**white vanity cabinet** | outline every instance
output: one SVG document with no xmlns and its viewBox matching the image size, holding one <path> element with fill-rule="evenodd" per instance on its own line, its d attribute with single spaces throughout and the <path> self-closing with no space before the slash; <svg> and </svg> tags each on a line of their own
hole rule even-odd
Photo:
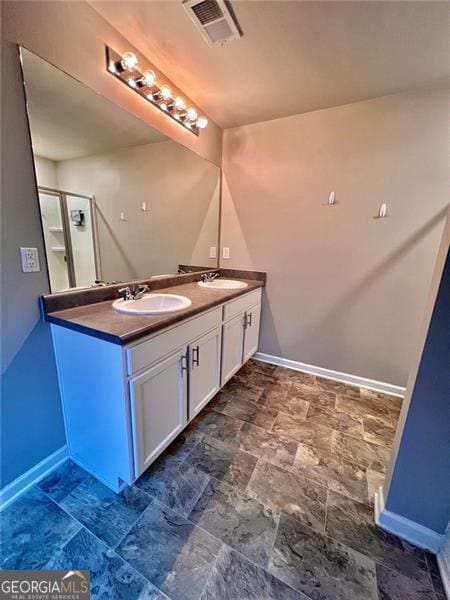
<svg viewBox="0 0 450 600">
<path fill-rule="evenodd" d="M 221 385 L 223 386 L 239 369 L 243 363 L 244 332 L 245 322 L 245 314 L 241 313 L 228 321 L 223 326 L 222 364 Z"/>
<path fill-rule="evenodd" d="M 222 366 L 221 385 L 223 386 L 256 351 L 258 347 L 260 322 L 261 298 L 261 290 L 256 291 L 240 297 L 226 304 L 224 308 L 223 340 L 222 349 Z"/>
<path fill-rule="evenodd" d="M 200 338 L 190 345 L 188 353 L 190 367 L 189 376 L 188 414 L 191 421 L 195 416 L 214 396 L 220 389 L 221 351 L 222 328 L 218 327 Z"/>
<path fill-rule="evenodd" d="M 259 340 L 261 305 L 259 304 L 250 308 L 245 312 L 244 329 L 243 361 L 244 363 L 257 351 Z"/>
<path fill-rule="evenodd" d="M 123 346 L 57 325 L 52 325 L 69 454 L 74 461 L 115 491 L 138 478 L 212 398 L 224 384 L 257 349 L 259 330 L 261 289 L 257 289 L 136 342 Z"/>
<path fill-rule="evenodd" d="M 184 428 L 187 421 L 187 389 L 185 372 L 186 366 L 186 351 L 182 349 L 130 380 L 129 385 L 134 448 L 135 472 L 141 474 Z"/>
</svg>

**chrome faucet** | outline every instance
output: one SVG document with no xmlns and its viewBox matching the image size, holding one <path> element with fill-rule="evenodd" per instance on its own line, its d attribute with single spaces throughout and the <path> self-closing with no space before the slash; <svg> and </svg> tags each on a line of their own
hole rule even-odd
<svg viewBox="0 0 450 600">
<path fill-rule="evenodd" d="M 124 288 L 119 289 L 119 294 L 122 294 L 124 301 L 135 300 L 141 299 L 149 289 L 148 285 L 140 285 L 135 287 L 128 286 Z"/>
<path fill-rule="evenodd" d="M 215 279 L 221 275 L 217 272 L 213 273 L 206 273 L 201 276 L 201 281 L 205 283 L 213 281 Z"/>
</svg>

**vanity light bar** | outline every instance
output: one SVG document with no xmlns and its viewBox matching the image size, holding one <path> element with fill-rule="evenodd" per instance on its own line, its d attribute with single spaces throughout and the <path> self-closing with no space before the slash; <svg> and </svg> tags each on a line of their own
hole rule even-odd
<svg viewBox="0 0 450 600">
<path fill-rule="evenodd" d="M 150 70 L 140 71 L 137 58 L 131 51 L 121 55 L 111 48 L 106 46 L 107 71 L 120 80 L 135 92 L 165 113 L 194 134 L 199 136 L 200 130 L 205 128 L 208 124 L 207 117 L 199 116 L 195 108 L 186 106 L 185 100 L 180 96 L 173 97 L 171 89 L 166 85 L 159 87 L 156 83 L 156 74 Z"/>
</svg>

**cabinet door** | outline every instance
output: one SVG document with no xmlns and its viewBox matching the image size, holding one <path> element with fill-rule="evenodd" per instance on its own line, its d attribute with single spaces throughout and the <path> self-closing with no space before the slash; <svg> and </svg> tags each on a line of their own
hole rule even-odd
<svg viewBox="0 0 450 600">
<path fill-rule="evenodd" d="M 260 316 L 261 306 L 258 305 L 246 311 L 246 315 L 244 339 L 244 351 L 243 362 L 246 362 L 257 350 L 259 342 Z"/>
<path fill-rule="evenodd" d="M 244 313 L 241 313 L 223 325 L 222 340 L 222 356 L 221 383 L 222 387 L 226 383 L 243 364 L 244 323 Z"/>
<path fill-rule="evenodd" d="M 187 406 L 186 361 L 185 350 L 181 350 L 134 378 L 130 380 L 130 390 L 136 478 L 143 473 L 148 467 L 178 434 L 183 429 L 187 422 Z"/>
<path fill-rule="evenodd" d="M 221 328 L 219 327 L 199 339 L 189 346 L 190 369 L 189 378 L 189 419 L 191 420 L 209 401 L 220 389 L 220 365 L 221 343 Z"/>
</svg>

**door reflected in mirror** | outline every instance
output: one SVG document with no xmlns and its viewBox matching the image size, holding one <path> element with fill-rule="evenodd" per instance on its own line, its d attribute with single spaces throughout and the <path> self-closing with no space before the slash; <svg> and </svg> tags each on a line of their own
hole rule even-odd
<svg viewBox="0 0 450 600">
<path fill-rule="evenodd" d="M 220 209 L 220 168 L 177 143 L 26 49 L 20 48 L 43 231 L 51 291 L 56 292 L 73 288 L 177 274 L 181 264 L 184 270 L 217 268 Z"/>
</svg>

